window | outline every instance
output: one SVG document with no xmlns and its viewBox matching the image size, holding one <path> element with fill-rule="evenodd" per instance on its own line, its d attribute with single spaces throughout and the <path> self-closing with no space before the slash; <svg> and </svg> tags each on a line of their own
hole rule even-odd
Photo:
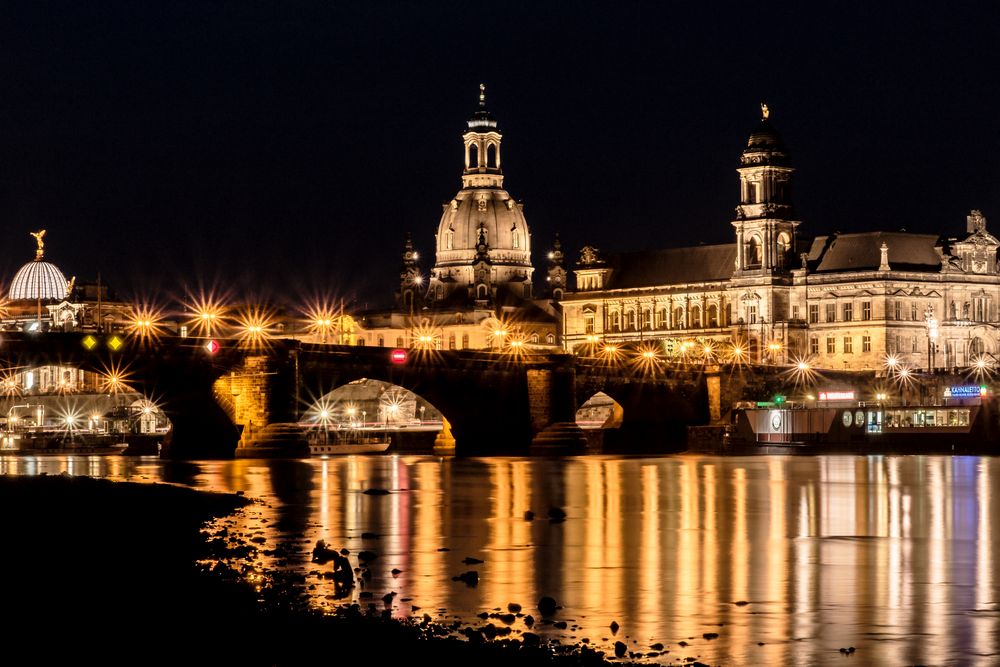
<svg viewBox="0 0 1000 667">
<path fill-rule="evenodd" d="M 674 315 L 673 328 L 680 329 L 684 327 L 683 308 L 677 307 L 674 311 Z"/>
<path fill-rule="evenodd" d="M 871 352 L 871 339 L 870 335 L 863 335 L 862 338 L 862 352 Z"/>
<path fill-rule="evenodd" d="M 916 336 L 912 336 L 914 337 L 911 337 L 911 352 L 913 353 L 917 353 L 918 351 L 918 340 Z"/>
<path fill-rule="evenodd" d="M 988 321 L 988 312 L 987 299 L 984 297 L 976 297 L 974 300 L 974 307 L 973 320 L 980 322 L 984 322 Z"/>
<path fill-rule="evenodd" d="M 714 303 L 708 307 L 707 312 L 707 326 L 714 328 L 719 326 L 718 319 L 718 308 Z"/>
<path fill-rule="evenodd" d="M 826 306 L 826 322 L 836 322 L 836 305 L 833 303 L 827 303 Z"/>
<path fill-rule="evenodd" d="M 403 347 L 404 345 L 404 339 L 401 337 L 397 337 L 396 342 L 396 347 Z"/>
<path fill-rule="evenodd" d="M 364 338 L 358 336 L 356 344 L 358 346 L 365 346 L 366 342 Z"/>
<path fill-rule="evenodd" d="M 625 326 L 626 330 L 634 330 L 636 325 L 635 311 L 630 310 L 626 314 Z"/>
<path fill-rule="evenodd" d="M 585 317 L 585 334 L 593 334 L 595 330 L 595 317 L 593 313 L 588 313 Z"/>
<path fill-rule="evenodd" d="M 809 304 L 809 323 L 814 324 L 819 322 L 819 304 Z"/>
<path fill-rule="evenodd" d="M 853 320 L 853 303 L 848 302 L 843 304 L 843 320 L 848 322 Z"/>
<path fill-rule="evenodd" d="M 452 250 L 454 247 L 454 229 L 450 229 L 446 232 L 445 241 L 445 250 Z"/>
<path fill-rule="evenodd" d="M 666 308 L 662 308 L 657 311 L 657 316 L 658 320 L 655 326 L 660 329 L 666 328 L 668 323 L 668 311 Z"/>
<path fill-rule="evenodd" d="M 917 305 L 918 304 L 915 303 L 911 304 L 911 320 L 915 321 L 918 319 L 917 316 Z"/>
<path fill-rule="evenodd" d="M 747 184 L 747 203 L 756 203 L 758 200 L 758 185 L 756 182 L 748 181 Z"/>
<path fill-rule="evenodd" d="M 464 333 L 462 337 L 462 349 L 468 349 L 469 347 L 469 335 L 468 333 Z"/>
<path fill-rule="evenodd" d="M 380 335 L 378 337 L 378 346 L 381 347 L 385 347 L 384 336 Z"/>
<path fill-rule="evenodd" d="M 792 307 L 792 319 L 798 320 L 799 318 L 799 306 L 795 305 L 793 306 Z"/>
<path fill-rule="evenodd" d="M 819 354 L 819 342 L 817 337 L 814 336 L 810 338 L 810 354 L 815 355 Z"/>
<path fill-rule="evenodd" d="M 748 316 L 747 318 L 748 324 L 757 324 L 757 305 L 749 305 L 747 310 Z"/>
<path fill-rule="evenodd" d="M 512 232 L 512 248 L 516 249 L 520 248 L 520 236 L 518 230 L 514 229 Z"/>
<path fill-rule="evenodd" d="M 651 328 L 652 311 L 645 309 L 641 313 L 641 329 L 647 330 Z"/>
<path fill-rule="evenodd" d="M 550 333 L 549 332 L 546 336 L 546 343 L 550 345 L 554 344 L 555 342 L 555 338 L 554 334 Z"/>
<path fill-rule="evenodd" d="M 539 344 L 539 337 L 538 333 L 533 333 L 531 337 L 531 342 L 535 344 Z"/>
<path fill-rule="evenodd" d="M 899 300 L 894 303 L 894 320 L 902 320 L 902 304 Z"/>
<path fill-rule="evenodd" d="M 621 329 L 621 323 L 620 314 L 616 311 L 611 313 L 611 330 L 614 332 L 619 332 Z"/>
<path fill-rule="evenodd" d="M 701 308 L 696 305 L 692 308 L 691 321 L 691 327 L 696 328 L 701 328 Z"/>
<path fill-rule="evenodd" d="M 449 335 L 448 346 L 448 350 L 456 350 L 456 335 L 453 333 Z"/>
<path fill-rule="evenodd" d="M 843 336 L 843 351 L 845 354 L 849 354 L 853 353 L 853 338 L 850 336 Z"/>
<path fill-rule="evenodd" d="M 835 354 L 836 350 L 835 349 L 835 337 L 829 335 L 826 339 L 826 354 Z"/>
<path fill-rule="evenodd" d="M 872 320 L 872 309 L 870 301 L 863 301 L 862 304 L 862 320 Z"/>
</svg>

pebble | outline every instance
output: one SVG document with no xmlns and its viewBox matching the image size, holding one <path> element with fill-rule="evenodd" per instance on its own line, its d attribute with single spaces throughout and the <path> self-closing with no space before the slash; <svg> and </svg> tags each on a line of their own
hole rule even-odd
<svg viewBox="0 0 1000 667">
<path fill-rule="evenodd" d="M 363 562 L 370 562 L 374 561 L 379 557 L 374 552 L 368 551 L 359 551 L 358 556 L 359 560 Z"/>
<path fill-rule="evenodd" d="M 533 616 L 529 614 L 524 617 L 524 622 L 525 626 L 529 628 L 533 627 L 535 620 Z"/>
<path fill-rule="evenodd" d="M 617 658 L 622 658 L 626 654 L 627 648 L 626 644 L 620 641 L 619 641 L 614 644 L 614 653 Z"/>
<path fill-rule="evenodd" d="M 557 606 L 556 602 L 553 597 L 543 596 L 538 603 L 538 609 L 543 616 L 550 616 L 555 614 Z"/>
<path fill-rule="evenodd" d="M 508 603 L 507 607 L 508 611 L 515 614 L 521 611 L 522 608 L 520 604 L 514 603 Z"/>
</svg>

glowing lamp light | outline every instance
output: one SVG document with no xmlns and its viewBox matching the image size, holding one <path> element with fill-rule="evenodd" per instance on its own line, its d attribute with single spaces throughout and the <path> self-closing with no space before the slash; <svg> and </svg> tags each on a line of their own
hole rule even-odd
<svg viewBox="0 0 1000 667">
<path fill-rule="evenodd" d="M 114 352 L 119 350 L 124 344 L 121 338 L 115 335 L 107 340 L 107 345 L 110 350 Z"/>
<path fill-rule="evenodd" d="M 405 350 L 401 349 L 393 349 L 390 354 L 390 359 L 393 363 L 398 364 L 402 364 L 406 362 L 407 358 L 407 354 Z"/>
<path fill-rule="evenodd" d="M 87 334 L 81 341 L 83 346 L 88 350 L 93 350 L 98 343 L 97 339 L 92 335 Z"/>
<path fill-rule="evenodd" d="M 205 344 L 205 348 L 209 354 L 214 355 L 220 350 L 221 346 L 215 339 L 209 341 Z"/>
</svg>

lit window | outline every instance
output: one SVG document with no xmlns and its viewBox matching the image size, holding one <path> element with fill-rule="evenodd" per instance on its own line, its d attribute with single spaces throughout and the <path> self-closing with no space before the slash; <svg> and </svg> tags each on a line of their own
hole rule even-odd
<svg viewBox="0 0 1000 667">
<path fill-rule="evenodd" d="M 811 337 L 810 342 L 810 353 L 814 355 L 819 354 L 819 343 L 817 337 Z"/>
<path fill-rule="evenodd" d="M 853 353 L 853 337 L 849 336 L 845 336 L 843 339 L 843 351 L 845 354 L 849 354 Z"/>
<path fill-rule="evenodd" d="M 868 334 L 862 337 L 862 352 L 871 352 L 871 338 Z"/>
<path fill-rule="evenodd" d="M 862 303 L 862 320 L 872 320 L 872 309 L 870 301 L 866 301 Z"/>
<path fill-rule="evenodd" d="M 832 335 L 826 338 L 826 350 L 827 354 L 835 354 L 835 339 Z"/>
</svg>

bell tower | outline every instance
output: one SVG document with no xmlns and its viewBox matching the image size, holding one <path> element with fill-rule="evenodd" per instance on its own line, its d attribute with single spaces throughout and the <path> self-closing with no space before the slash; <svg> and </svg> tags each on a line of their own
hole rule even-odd
<svg viewBox="0 0 1000 667">
<path fill-rule="evenodd" d="M 740 203 L 736 208 L 736 218 L 732 223 L 736 233 L 737 253 L 734 277 L 757 277 L 789 274 L 794 267 L 796 229 L 800 223 L 794 219 L 791 192 L 791 177 L 794 170 L 790 165 L 788 155 L 780 136 L 771 124 L 769 118 L 770 112 L 766 104 L 761 104 L 761 119 L 756 129 L 751 133 L 747 146 L 742 153 L 738 171 L 740 182 Z"/>
<path fill-rule="evenodd" d="M 503 137 L 497 128 L 497 122 L 486 108 L 485 84 L 480 84 L 479 105 L 477 110 L 467 122 L 468 130 L 463 136 L 465 155 L 465 167 L 462 179 L 464 188 L 503 188 L 500 146 Z"/>
</svg>

